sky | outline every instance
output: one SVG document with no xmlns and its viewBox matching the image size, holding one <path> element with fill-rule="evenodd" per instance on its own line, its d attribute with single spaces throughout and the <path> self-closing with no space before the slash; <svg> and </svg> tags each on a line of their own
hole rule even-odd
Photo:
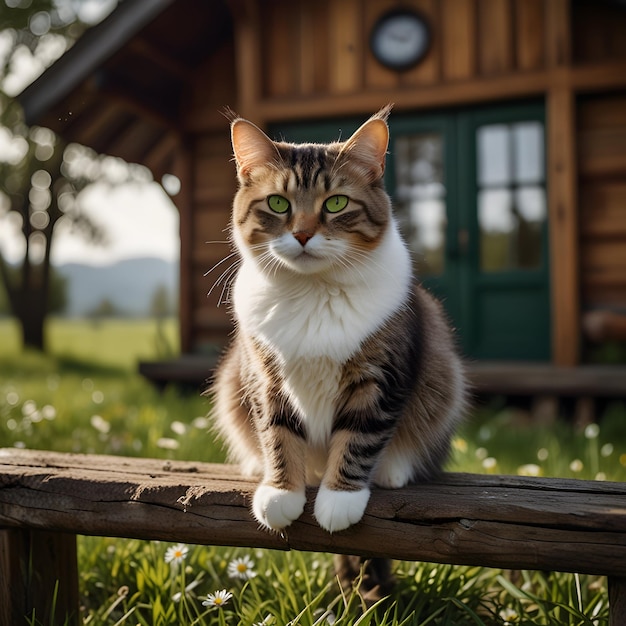
<svg viewBox="0 0 626 626">
<path fill-rule="evenodd" d="M 82 205 L 86 214 L 102 227 L 107 239 L 106 245 L 96 246 L 60 223 L 53 242 L 52 263 L 56 265 L 72 262 L 102 265 L 133 257 L 152 256 L 171 261 L 178 261 L 180 244 L 178 211 L 170 198 L 159 184 L 153 181 L 121 183 L 112 187 L 101 184 L 95 184 L 83 192 Z M 66 45 L 61 37 L 43 34 L 40 42 L 42 58 L 35 58 L 25 49 L 14 59 L 13 71 L 4 78 L 3 87 L 9 95 L 16 95 L 39 75 L 50 62 L 62 54 Z M 6 260 L 14 263 L 22 258 L 25 246 L 17 223 L 4 211 L 0 201 L 0 250 Z M 85 23 L 97 23 L 117 5 L 117 0 L 58 0 L 57 5 L 71 5 L 73 12 L 78 13 Z M 0 131 L 0 157 L 6 160 L 19 157 L 20 145 L 18 140 Z M 9 7 L 19 5 L 19 0 L 4 0 Z M 0 38 L 0 55 L 8 43 Z"/>
</svg>

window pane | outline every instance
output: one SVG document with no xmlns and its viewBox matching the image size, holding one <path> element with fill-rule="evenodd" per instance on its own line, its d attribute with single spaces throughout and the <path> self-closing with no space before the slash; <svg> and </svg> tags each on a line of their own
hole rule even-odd
<svg viewBox="0 0 626 626">
<path fill-rule="evenodd" d="M 477 130 L 477 160 L 478 182 L 480 186 L 508 185 L 512 180 L 511 171 L 511 133 L 509 127 L 503 124 L 480 126 Z"/>
<path fill-rule="evenodd" d="M 518 183 L 542 183 L 545 177 L 544 170 L 544 136 L 543 126 L 540 122 L 532 121 L 518 123 L 513 125 L 513 134 L 515 150 L 515 181 Z"/>
<path fill-rule="evenodd" d="M 480 266 L 482 271 L 491 272 L 539 268 L 542 262 L 543 225 L 546 214 L 545 191 L 539 187 L 525 187 L 513 191 L 505 188 L 480 190 L 478 196 L 478 219 L 480 231 Z"/>
<path fill-rule="evenodd" d="M 418 274 L 422 276 L 437 275 L 443 273 L 445 266 L 445 234 L 447 225 L 443 164 L 443 144 L 441 136 L 437 134 L 422 134 L 401 137 L 396 140 L 394 148 L 394 161 L 396 176 L 396 194 L 394 206 L 403 234 L 413 252 Z"/>
</svg>

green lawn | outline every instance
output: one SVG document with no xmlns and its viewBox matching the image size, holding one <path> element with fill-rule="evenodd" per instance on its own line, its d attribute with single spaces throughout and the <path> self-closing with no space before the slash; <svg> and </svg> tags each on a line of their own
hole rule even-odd
<svg viewBox="0 0 626 626">
<path fill-rule="evenodd" d="M 395 626 L 489 624 L 607 625 L 608 604 L 605 578 L 565 574 L 525 572 L 515 576 L 499 570 L 399 562 L 395 570 L 398 582 L 394 595 L 378 608 L 362 616 L 357 599 L 343 598 L 334 579 L 330 555 L 183 546 L 179 565 L 165 562 L 169 544 L 104 538 L 78 538 L 82 614 L 84 625 L 221 625 L 286 624 L 354 626 L 377 625 Z M 147 322 L 72 323 L 56 320 L 48 327 L 53 355 L 21 354 L 8 322 L 0 322 L 0 445 L 34 448 L 220 462 L 223 458 L 220 442 L 213 440 L 207 419 L 208 399 L 172 388 L 160 393 L 136 373 L 136 359 L 157 357 L 154 324 Z M 579 433 L 563 420 L 545 427 L 528 422 L 517 410 L 497 405 L 477 412 L 456 439 L 449 469 L 475 472 L 524 473 L 626 481 L 626 411 L 621 404 L 610 405 L 599 424 Z M 235 558 L 250 558 L 250 580 L 233 578 L 228 568 Z M 203 606 L 208 594 L 225 589 L 233 595 L 222 608 Z"/>
<path fill-rule="evenodd" d="M 52 355 L 65 357 L 102 365 L 128 369 L 135 368 L 138 360 L 156 359 L 171 356 L 179 352 L 178 320 L 173 318 L 168 318 L 161 322 L 151 319 L 115 318 L 100 320 L 53 318 L 46 323 L 45 334 L 48 350 Z M 0 318 L 0 356 L 18 356 L 20 352 L 19 329 L 16 322 L 9 318 Z"/>
</svg>

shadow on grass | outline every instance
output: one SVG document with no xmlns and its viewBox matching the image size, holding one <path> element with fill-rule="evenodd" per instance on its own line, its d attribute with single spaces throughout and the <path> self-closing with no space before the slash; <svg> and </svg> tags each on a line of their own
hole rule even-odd
<svg viewBox="0 0 626 626">
<path fill-rule="evenodd" d="M 117 377 L 128 375 L 129 371 L 125 368 L 108 365 L 90 361 L 86 361 L 70 356 L 53 356 L 33 350 L 25 350 L 20 355 L 0 356 L 0 377 L 38 376 L 52 374 L 71 374 L 86 377 Z"/>
</svg>

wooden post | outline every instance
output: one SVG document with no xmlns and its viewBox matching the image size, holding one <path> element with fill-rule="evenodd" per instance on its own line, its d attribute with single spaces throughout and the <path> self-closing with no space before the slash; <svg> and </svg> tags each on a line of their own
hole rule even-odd
<svg viewBox="0 0 626 626">
<path fill-rule="evenodd" d="M 571 67 L 571 57 L 570 6 L 568 0 L 550 0 L 546 5 L 546 44 L 548 69 L 551 77 L 547 100 L 549 208 L 551 287 L 552 301 L 552 359 L 555 364 L 563 366 L 576 366 L 580 361 L 581 329 L 579 295 L 579 272 L 576 139 L 575 96 L 568 78 Z"/>
<path fill-rule="evenodd" d="M 553 363 L 557 365 L 566 366 L 578 365 L 580 361 L 581 328 L 579 294 L 579 266 L 577 196 L 576 180 L 575 109 L 574 95 L 568 87 L 557 85 L 549 90 L 547 115 L 548 133 L 550 249 L 551 269 Z"/>
<path fill-rule="evenodd" d="M 609 626 L 623 626 L 626 622 L 626 578 L 613 576 L 608 578 L 609 596 L 609 609 L 610 613 L 609 620 Z"/>
<path fill-rule="evenodd" d="M 609 626 L 623 626 L 626 622 L 626 578 L 618 576 L 609 576 Z"/>
<path fill-rule="evenodd" d="M 25 618 L 35 617 L 38 621 L 53 626 L 61 625 L 79 626 L 78 576 L 76 546 L 76 537 L 72 534 L 23 529 L 0 530 L 0 624 L 25 624 Z"/>
</svg>

